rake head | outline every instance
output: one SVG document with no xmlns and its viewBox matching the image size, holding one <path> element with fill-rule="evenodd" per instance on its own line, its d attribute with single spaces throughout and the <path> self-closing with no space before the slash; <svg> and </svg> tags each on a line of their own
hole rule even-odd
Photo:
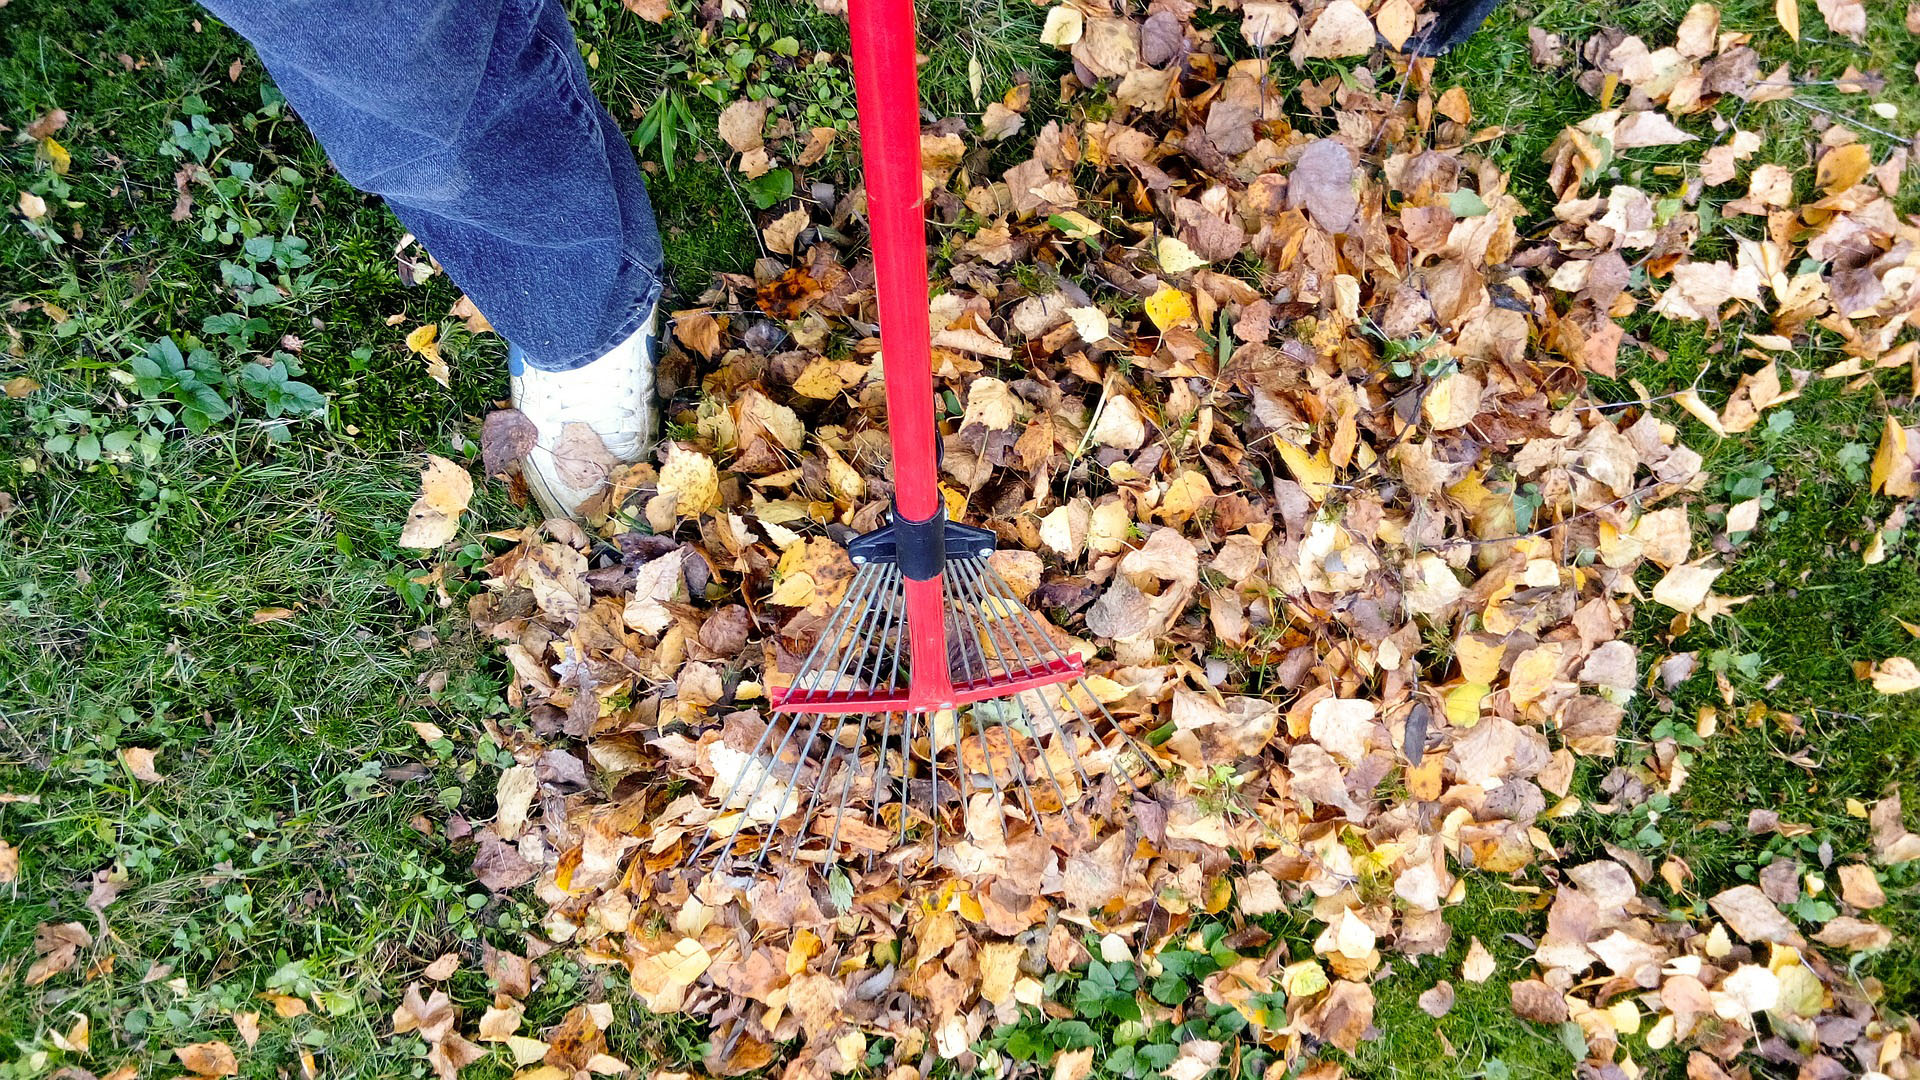
<svg viewBox="0 0 1920 1080">
<path fill-rule="evenodd" d="M 777 849 L 790 859 L 831 863 L 848 857 L 871 861 L 928 844 L 937 861 L 941 843 L 975 827 L 998 828 L 1010 818 L 1040 828 L 1095 788 L 1095 777 L 1112 775 L 1125 785 L 1159 767 L 1086 686 L 1082 661 L 1059 646 L 1045 620 L 1031 611 L 991 563 L 992 533 L 943 522 L 946 556 L 931 580 L 914 580 L 912 559 L 895 552 L 894 524 L 855 540 L 849 550 L 858 567 L 854 579 L 788 686 L 774 691 L 772 718 L 749 753 L 716 754 L 722 807 L 688 861 L 695 864 L 711 849 L 717 865 L 749 856 L 756 872 Z M 933 588 L 938 634 L 914 623 L 914 591 Z"/>
</svg>

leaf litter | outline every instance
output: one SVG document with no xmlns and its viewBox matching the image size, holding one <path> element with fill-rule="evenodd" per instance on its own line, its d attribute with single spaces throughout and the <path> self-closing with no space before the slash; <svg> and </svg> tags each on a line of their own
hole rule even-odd
<svg viewBox="0 0 1920 1080">
<path fill-rule="evenodd" d="M 1090 691 L 1171 770 L 1145 786 L 1091 754 L 1084 797 L 1037 821 L 1004 802 L 917 790 L 891 830 L 729 791 L 766 723 L 767 690 L 790 676 L 853 577 L 843 541 L 882 522 L 891 491 L 870 265 L 856 247 L 861 199 L 826 182 L 767 216 L 767 256 L 679 313 L 663 379 L 696 391 L 654 464 L 604 464 L 592 535 L 561 522 L 503 533 L 470 614 L 503 651 L 528 728 L 491 727 L 518 762 L 501 776 L 498 819 L 478 829 L 477 875 L 497 890 L 532 882 L 546 940 L 625 975 L 646 1008 L 707 1019 L 710 1072 L 736 1076 L 784 1057 L 789 1076 L 828 1076 L 863 1064 L 871 1039 L 892 1039 L 888 1065 L 971 1057 L 979 1039 L 1040 1003 L 1047 973 L 1203 948 L 1199 925 L 1232 919 L 1236 942 L 1198 992 L 1240 1011 L 1281 1070 L 1373 1037 L 1374 985 L 1405 958 L 1447 951 L 1447 914 L 1477 877 L 1537 895 L 1546 929 L 1515 969 L 1472 940 L 1458 979 L 1505 979 L 1516 1015 L 1553 1026 L 1595 1075 L 1639 1075 L 1625 1038 L 1689 1049 L 1689 1077 L 1738 1076 L 1762 1059 L 1815 1075 L 1912 1073 L 1920 1028 L 1885 1009 L 1844 957 L 1890 943 L 1876 868 L 1920 858 L 1895 794 L 1870 809 L 1874 848 L 1840 870 L 1841 913 L 1809 938 L 1789 915 L 1791 877 L 1695 896 L 1689 868 L 1619 849 L 1579 862 L 1556 847 L 1542 820 L 1623 811 L 1685 787 L 1688 756 L 1665 737 L 1643 759 L 1623 753 L 1627 711 L 1693 677 L 1692 654 L 1644 655 L 1620 636 L 1646 603 L 1664 611 L 1671 639 L 1741 603 L 1713 591 L 1724 565 L 1695 541 L 1703 459 L 1654 402 L 1603 408 L 1585 378 L 1615 375 L 1631 313 L 1739 328 L 1748 371 L 1719 409 L 1691 389 L 1671 397 L 1717 436 L 1746 433 L 1817 378 L 1868 388 L 1886 371 L 1920 372 L 1912 333 L 1919 229 L 1893 211 L 1907 151 L 1880 156 L 1846 123 L 1824 124 L 1811 162 L 1762 162 L 1747 110 L 1794 101 L 1793 72 L 1762 72 L 1751 38 L 1697 3 L 1667 43 L 1602 29 L 1584 43 L 1532 36 L 1542 66 L 1572 65 L 1599 109 L 1552 142 L 1550 219 L 1535 220 L 1480 148 L 1504 136 L 1423 61 L 1374 49 L 1410 40 L 1423 16 L 1410 4 L 1226 2 L 1247 41 L 1289 59 L 1371 57 L 1344 76 L 1313 80 L 1270 58 L 1232 59 L 1177 1 L 1141 14 L 1090 3 L 1050 7 L 1041 41 L 1071 56 L 1061 118 L 1036 125 L 1011 92 L 980 124 L 941 120 L 922 135 L 928 212 L 956 238 L 931 300 L 949 509 L 1000 534 L 999 568 L 1050 634 L 1088 659 Z M 443 991 L 411 988 L 394 1024 L 428 1035 L 442 1077 L 503 1041 L 525 1077 L 607 1070 L 600 1005 L 579 1008 L 544 1042 L 518 1034 L 522 998 L 503 990 L 468 1038 Z M 686 863 L 700 834 L 714 826 L 781 838 L 761 875 L 733 876 Z M 723 111 L 720 133 L 749 177 L 775 166 L 768 103 L 740 101 Z M 1614 180 L 1615 154 L 1654 146 L 1698 155 L 1674 194 Z M 408 531 L 424 547 L 444 545 L 471 491 L 451 491 L 435 458 Z M 1890 413 L 1871 477 L 1876 492 L 1912 496 L 1919 440 Z M 502 473 L 530 436 L 518 414 L 497 414 L 484 431 L 488 474 Z M 1701 256 L 1703 190 L 1746 183 L 1718 212 L 1741 227 Z M 1287 909 L 1311 918 L 1311 946 L 1294 952 L 1248 919 Z M 1914 689 L 1912 661 L 1895 657 L 1860 672 L 1889 694 Z M 1191 1041 L 1165 1076 L 1205 1075 L 1222 1044 Z M 990 145 L 1029 129 L 1033 154 L 1007 168 Z M 1832 32 L 1855 34 L 1859 4 L 1820 4 Z M 1453 981 L 1433 981 L 1419 1001 L 1435 1017 L 1453 1007 Z M 1605 804 L 1572 795 L 1579 771 L 1598 771 Z M 865 785 L 849 804 L 878 820 L 884 800 Z M 1066 1051 L 1056 1074 L 1085 1075 L 1092 1054 Z M 849 781 L 888 750 L 853 746 Z M 1815 338 L 1839 361 L 1797 369 Z M 1800 202 L 1792 176 L 1811 166 L 1814 192 Z"/>
</svg>

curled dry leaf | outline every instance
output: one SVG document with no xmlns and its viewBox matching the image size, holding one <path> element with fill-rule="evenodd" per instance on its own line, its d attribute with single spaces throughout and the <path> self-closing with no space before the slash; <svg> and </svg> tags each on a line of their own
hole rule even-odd
<svg viewBox="0 0 1920 1080">
<path fill-rule="evenodd" d="M 238 1061 L 231 1047 L 223 1041 L 211 1041 L 174 1048 L 173 1054 L 187 1071 L 196 1076 L 207 1077 L 238 1076 Z"/>
<path fill-rule="evenodd" d="M 137 779 L 149 783 L 161 783 L 165 778 L 156 770 L 156 751 L 150 748 L 134 747 L 125 747 L 120 750 L 120 756 L 129 773 Z"/>
<path fill-rule="evenodd" d="M 474 493 L 471 475 L 456 463 L 437 455 L 429 455 L 422 474 L 421 493 L 412 506 L 398 542 L 401 546 L 428 550 L 440 548 L 452 539 L 457 531 L 460 516 L 465 512 Z"/>
</svg>

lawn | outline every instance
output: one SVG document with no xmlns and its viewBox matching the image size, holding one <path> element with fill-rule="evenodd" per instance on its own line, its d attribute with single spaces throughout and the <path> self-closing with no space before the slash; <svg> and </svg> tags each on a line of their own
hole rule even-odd
<svg viewBox="0 0 1920 1080">
<path fill-rule="evenodd" d="M 0 33 L 0 123 L 18 132 L 58 107 L 71 168 L 58 176 L 27 139 L 0 144 L 1 348 L 0 567 L 0 867 L 17 851 L 18 877 L 0 891 L 0 1077 L 46 1077 L 67 1066 L 176 1076 L 171 1048 L 216 1039 L 240 1045 L 235 1013 L 264 1013 L 244 1076 L 294 1075 L 309 1052 L 323 1076 L 430 1076 L 422 1041 L 392 1035 L 389 1018 L 405 985 L 449 950 L 467 958 L 449 985 L 455 1002 L 477 1015 L 490 997 L 479 942 L 521 950 L 543 911 L 529 895 L 494 896 L 472 879 L 460 815 L 486 809 L 502 754 L 488 728 L 507 717 L 504 668 L 463 618 L 484 531 L 529 521 L 494 485 L 477 501 L 456 557 L 435 560 L 396 546 L 424 451 L 474 461 L 479 417 L 505 396 L 504 343 L 447 317 L 460 292 L 441 275 L 403 283 L 398 222 L 336 176 L 240 39 L 189 3 L 13 0 Z M 1885 698 L 1856 677 L 1854 663 L 1916 653 L 1920 595 L 1913 528 L 1871 566 L 1860 553 L 1893 504 L 1868 492 L 1865 469 L 1886 409 L 1914 424 L 1912 391 L 1894 376 L 1865 391 L 1820 381 L 1749 434 L 1719 440 L 1670 402 L 1658 407 L 1708 459 L 1703 511 L 1759 493 L 1768 507 L 1716 589 L 1751 601 L 1670 643 L 1665 611 L 1645 605 L 1632 640 L 1651 653 L 1694 649 L 1738 706 L 1707 676 L 1637 702 L 1623 734 L 1643 741 L 1716 707 L 1723 717 L 1671 805 L 1628 815 L 1581 814 L 1545 825 L 1556 847 L 1603 858 L 1608 844 L 1686 861 L 1699 881 L 1732 885 L 1779 857 L 1815 870 L 1829 850 L 1862 851 L 1868 824 L 1855 810 L 1899 789 L 1920 806 L 1920 694 Z M 726 171 L 713 126 L 721 103 L 699 93 L 689 71 L 811 96 L 823 123 L 847 127 L 852 85 L 841 67 L 808 59 L 844 48 L 844 25 L 806 5 L 759 1 L 714 37 L 641 22 L 615 0 L 576 0 L 571 9 L 603 100 L 630 130 L 669 92 L 695 121 L 671 140 L 643 144 L 677 297 L 690 302 L 717 272 L 746 272 L 757 254 L 756 191 Z M 1553 1076 L 1574 1066 L 1560 1039 L 1511 1015 L 1501 979 L 1463 990 L 1452 1014 L 1433 1021 L 1414 1002 L 1479 937 L 1511 973 L 1542 922 L 1534 897 L 1484 880 L 1451 916 L 1455 949 L 1379 986 L 1378 1037 L 1347 1064 L 1355 1076 Z M 1507 129 L 1492 151 L 1533 213 L 1547 218 L 1543 153 L 1557 132 L 1597 108 L 1565 73 L 1537 69 L 1527 51 L 1530 22 L 1578 42 L 1609 20 L 1652 37 L 1679 23 L 1685 2 L 1618 7 L 1514 0 L 1436 78 L 1467 85 L 1478 114 Z M 940 115 L 973 114 L 1017 78 L 1032 78 L 1037 115 L 1054 110 L 1061 55 L 1037 44 L 1044 12 L 1020 0 L 922 4 L 928 104 Z M 1849 64 L 1886 73 L 1898 131 L 1920 116 L 1919 44 L 1892 3 L 1874 4 L 1864 47 L 1809 32 L 1798 45 L 1774 31 L 1772 3 L 1728 3 L 1725 26 L 1755 31 L 1762 55 L 1834 76 Z M 644 1016 L 613 973 L 553 953 L 528 1010 L 528 1028 L 549 1026 L 582 1000 L 616 1004 L 612 1051 L 645 1072 L 696 1061 L 704 1034 L 696 1020 Z M 1604 395 L 1618 402 L 1698 385 L 1717 404 L 1743 369 L 1731 335 L 1642 318 Z M 1885 874 L 1894 944 L 1857 965 L 1902 1012 L 1920 1013 L 1920 863 Z M 1861 98 L 1827 85 L 1767 112 L 1762 132 L 1781 161 L 1803 161 L 1828 111 L 1867 117 Z M 37 925 L 78 921 L 90 934 L 72 970 L 30 986 Z M 404 339 L 422 323 L 439 323 L 452 384 L 443 388 Z M 54 206 L 53 229 L 30 229 L 12 208 L 26 191 Z M 1793 837 L 1747 831 L 1756 807 L 1810 828 Z M 1624 162 L 1627 179 L 1660 188 L 1669 157 Z M 242 360 L 279 353 L 274 380 L 239 376 Z M 1642 1063 L 1679 1076 L 1685 1056 L 1669 1050 Z M 1603 772 L 1586 770 L 1575 793 L 1597 801 Z M 180 392 L 197 360 L 210 398 Z M 498 1055 L 462 1075 L 508 1075 Z M 276 1015 L 276 996 L 304 1000 L 300 1015 Z M 70 1037 L 81 1015 L 91 1027 L 84 1049 Z M 834 148 L 844 174 L 854 142 Z"/>
</svg>

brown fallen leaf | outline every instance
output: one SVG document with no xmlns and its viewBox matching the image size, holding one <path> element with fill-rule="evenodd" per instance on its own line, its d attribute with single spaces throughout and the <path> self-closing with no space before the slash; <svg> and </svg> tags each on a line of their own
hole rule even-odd
<svg viewBox="0 0 1920 1080">
<path fill-rule="evenodd" d="M 134 747 L 125 747 L 120 750 L 120 756 L 129 773 L 139 780 L 150 783 L 160 783 L 165 778 L 157 772 L 155 767 L 156 751 L 150 748 Z"/>
<path fill-rule="evenodd" d="M 1751 943 L 1769 942 L 1792 945 L 1801 942 L 1799 933 L 1773 902 L 1755 885 L 1742 885 L 1724 891 L 1711 898 L 1710 903 L 1713 909 L 1737 935 Z"/>
<path fill-rule="evenodd" d="M 172 1052 L 188 1072 L 201 1077 L 238 1076 L 238 1063 L 232 1048 L 223 1041 L 210 1041 L 175 1048 Z"/>
<path fill-rule="evenodd" d="M 1844 864 L 1838 870 L 1842 898 L 1847 904 L 1863 910 L 1877 908 L 1884 905 L 1887 899 L 1874 870 L 1867 864 Z"/>
<path fill-rule="evenodd" d="M 1876 691 L 1888 695 L 1908 693 L 1920 690 L 1920 667 L 1910 658 L 1896 656 L 1874 663 L 1871 670 L 1871 682 Z"/>
<path fill-rule="evenodd" d="M 63 109 L 56 107 L 48 110 L 25 127 L 23 133 L 28 139 L 37 141 L 51 137 L 65 127 L 69 119 L 68 113 Z"/>
<path fill-rule="evenodd" d="M 487 476 L 504 476 L 534 449 L 537 438 L 537 428 L 524 413 L 516 409 L 490 411 L 483 422 L 480 440 L 484 470 Z"/>
<path fill-rule="evenodd" d="M 1893 933 L 1888 927 L 1850 916 L 1843 915 L 1828 921 L 1813 939 L 1827 946 L 1854 951 L 1882 949 L 1893 943 Z"/>
<path fill-rule="evenodd" d="M 459 968 L 460 958 L 458 952 L 448 952 L 439 956 L 423 970 L 422 977 L 432 981 L 444 981 L 452 976 Z"/>
<path fill-rule="evenodd" d="M 43 923 L 36 927 L 34 938 L 35 959 L 29 967 L 23 981 L 27 987 L 38 986 L 54 976 L 71 969 L 78 960 L 78 950 L 92 946 L 92 936 L 80 923 L 71 922 L 61 924 Z"/>
<path fill-rule="evenodd" d="M 1515 1015 L 1535 1023 L 1548 1024 L 1558 1024 L 1566 1022 L 1570 1016 L 1568 1005 L 1561 993 L 1542 981 L 1535 979 L 1510 983 L 1510 1004 Z"/>
<path fill-rule="evenodd" d="M 764 143 L 763 133 L 769 110 L 769 102 L 741 99 L 728 104 L 719 115 L 718 134 L 735 152 L 745 153 L 760 148 Z"/>
</svg>

